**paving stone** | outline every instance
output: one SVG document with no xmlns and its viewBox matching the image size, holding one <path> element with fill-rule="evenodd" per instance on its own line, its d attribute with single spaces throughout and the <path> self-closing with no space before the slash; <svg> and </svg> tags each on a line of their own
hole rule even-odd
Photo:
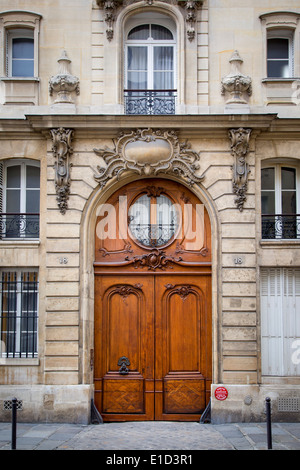
<svg viewBox="0 0 300 470">
<path fill-rule="evenodd" d="M 182 453 L 186 451 L 209 450 L 267 450 L 267 435 L 265 423 L 240 423 L 216 425 L 208 424 L 172 422 L 130 422 L 126 423 L 107 423 L 99 425 L 54 424 L 36 423 L 31 424 L 17 423 L 17 450 L 75 450 L 138 451 L 166 451 Z M 300 423 L 274 423 L 272 427 L 272 441 L 274 450 L 300 450 Z M 7 423 L 0 423 L 0 450 L 9 450 L 11 446 L 11 425 Z"/>
</svg>

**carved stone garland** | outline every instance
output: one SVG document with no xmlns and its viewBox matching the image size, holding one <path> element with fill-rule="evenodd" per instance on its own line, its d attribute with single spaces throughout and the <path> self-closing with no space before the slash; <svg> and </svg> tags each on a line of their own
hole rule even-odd
<svg viewBox="0 0 300 470">
<path fill-rule="evenodd" d="M 105 13 L 105 21 L 107 25 L 106 34 L 108 40 L 111 41 L 114 35 L 114 24 L 116 17 L 116 13 L 119 6 L 125 6 L 132 3 L 141 3 L 141 0 L 97 0 L 97 4 L 104 9 Z M 191 42 L 195 37 L 195 33 L 196 11 L 198 6 L 202 4 L 204 0 L 188 0 L 190 1 L 182 0 L 166 0 L 165 3 L 174 3 L 180 5 L 182 4 L 186 12 L 187 36 Z M 143 2 L 145 6 L 151 6 L 155 4 L 155 0 L 144 0 Z"/>
<path fill-rule="evenodd" d="M 114 177 L 119 178 L 122 173 L 126 171 L 130 171 L 138 175 L 153 176 L 163 173 L 179 175 L 185 179 L 190 186 L 203 180 L 204 176 L 198 176 L 194 173 L 200 168 L 199 162 L 200 158 L 200 154 L 192 150 L 187 142 L 179 142 L 176 131 L 166 131 L 147 129 L 137 129 L 139 130 L 129 131 L 120 134 L 116 142 L 113 139 L 114 148 L 93 149 L 95 153 L 104 159 L 106 166 L 97 166 L 97 172 L 94 176 L 95 180 L 100 183 L 101 188 L 104 187 L 108 180 Z"/>
<path fill-rule="evenodd" d="M 233 167 L 233 191 L 236 195 L 235 202 L 239 210 L 243 212 L 243 207 L 246 200 L 246 194 L 248 186 L 248 175 L 250 172 L 248 163 L 246 162 L 246 158 L 249 152 L 249 143 L 250 137 L 252 130 L 250 129 L 238 128 L 240 129 L 233 129 L 229 130 L 229 137 L 231 140 L 231 152 L 235 159 Z"/>
<path fill-rule="evenodd" d="M 57 197 L 57 201 L 59 209 L 62 214 L 65 214 L 68 207 L 68 202 L 70 191 L 70 168 L 72 165 L 69 160 L 73 152 L 71 145 L 71 141 L 73 136 L 73 130 L 69 129 L 59 128 L 50 130 L 53 143 L 52 150 L 54 158 L 56 159 L 54 167 L 55 171 L 55 186 Z"/>
</svg>

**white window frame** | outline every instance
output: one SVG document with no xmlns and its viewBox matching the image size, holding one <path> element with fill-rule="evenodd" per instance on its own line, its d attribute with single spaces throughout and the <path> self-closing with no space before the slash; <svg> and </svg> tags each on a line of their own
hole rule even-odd
<svg viewBox="0 0 300 470">
<path fill-rule="evenodd" d="M 12 159 L 4 162 L 4 167 L 3 190 L 3 210 L 2 212 L 6 213 L 6 192 L 7 186 L 6 182 L 7 176 L 7 168 L 14 166 L 21 166 L 20 179 L 20 213 L 26 214 L 26 170 L 27 166 L 34 166 L 40 168 L 40 162 L 33 160 L 24 160 Z M 31 188 L 34 190 L 38 191 L 40 197 L 40 188 Z"/>
<path fill-rule="evenodd" d="M 26 218 L 26 188 L 26 172 L 27 166 L 34 166 L 40 168 L 40 162 L 35 160 L 29 160 L 11 159 L 0 162 L 1 169 L 0 190 L 0 215 L 7 212 L 6 208 L 7 200 L 6 190 L 7 188 L 7 168 L 14 166 L 20 166 L 21 169 L 20 174 L 20 188 L 15 188 L 20 190 L 20 209 L 19 213 L 24 215 Z M 38 188 L 30 188 L 33 190 L 38 192 L 38 196 L 40 200 L 40 184 Z M 20 236 L 15 238 L 17 240 L 23 239 L 25 235 L 20 234 Z M 4 232 L 3 235 L 6 240 L 5 233 L 5 227 L 3 227 Z M 27 240 L 31 238 L 26 237 Z M 8 239 L 13 239 L 13 237 Z"/>
<path fill-rule="evenodd" d="M 6 60 L 7 76 L 13 78 L 23 78 L 23 76 L 19 76 L 12 75 L 12 64 L 13 40 L 19 38 L 29 38 L 33 40 L 33 48 L 34 52 L 33 65 L 33 72 L 32 76 L 24 76 L 26 78 L 35 77 L 35 72 L 36 54 L 34 40 L 34 30 L 29 28 L 16 28 L 12 29 L 8 29 L 7 32 Z"/>
<path fill-rule="evenodd" d="M 294 78 L 294 32 L 291 30 L 276 29 L 272 29 L 267 31 L 267 50 L 268 48 L 268 39 L 288 39 L 288 58 L 283 60 L 288 60 L 288 72 L 289 72 L 287 77 L 282 76 L 276 77 L 268 76 L 268 62 L 274 60 L 282 60 L 280 59 L 267 59 L 267 78 L 278 78 L 276 79 L 284 78 Z"/>
<path fill-rule="evenodd" d="M 276 164 L 272 163 L 268 164 L 266 163 L 262 166 L 261 170 L 269 168 L 274 168 L 274 180 L 275 206 L 275 210 L 274 215 L 284 215 L 282 211 L 282 171 L 281 173 L 282 168 L 290 168 L 295 170 L 296 174 L 296 189 L 295 187 L 296 195 L 296 214 L 300 213 L 300 165 L 293 165 L 284 163 Z M 279 233 L 276 239 L 281 239 L 281 235 Z M 261 187 L 261 197 L 264 190 Z M 270 191 L 269 189 L 265 191 Z"/>
<path fill-rule="evenodd" d="M 128 79 L 128 46 L 140 46 L 147 47 L 147 55 L 148 59 L 147 68 L 147 84 L 148 82 L 147 90 L 154 90 L 153 86 L 154 84 L 154 47 L 169 46 L 173 47 L 173 89 L 177 89 L 177 49 L 176 30 L 175 30 L 172 22 L 159 17 L 153 19 L 149 16 L 141 17 L 138 15 L 134 21 L 129 21 L 126 28 L 125 35 L 125 65 L 124 84 L 124 88 L 127 89 Z M 173 36 L 173 40 L 156 40 L 152 39 L 142 40 L 128 40 L 128 35 L 132 29 L 138 26 L 142 26 L 143 25 L 156 25 L 163 26 L 171 32 Z"/>
</svg>

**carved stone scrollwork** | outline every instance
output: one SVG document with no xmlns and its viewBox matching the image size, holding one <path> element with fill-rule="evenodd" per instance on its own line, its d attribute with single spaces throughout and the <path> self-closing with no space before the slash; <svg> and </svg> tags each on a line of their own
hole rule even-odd
<svg viewBox="0 0 300 470">
<path fill-rule="evenodd" d="M 250 137 L 252 130 L 250 129 L 238 128 L 240 129 L 233 129 L 229 130 L 229 137 L 231 140 L 231 152 L 235 159 L 233 167 L 233 191 L 236 195 L 235 202 L 239 210 L 243 212 L 243 207 L 246 200 L 246 194 L 248 186 L 248 175 L 250 172 L 248 163 L 246 162 L 246 158 L 249 152 L 249 143 Z"/>
<path fill-rule="evenodd" d="M 70 174 L 70 169 L 72 165 L 69 160 L 73 152 L 71 145 L 71 141 L 73 136 L 73 130 L 69 129 L 59 128 L 50 130 L 50 134 L 53 142 L 52 150 L 54 158 L 56 159 L 54 167 L 55 171 L 55 186 L 57 197 L 57 201 L 59 209 L 62 214 L 65 214 L 68 207 L 68 202 L 70 191 L 70 185 L 71 181 Z"/>
<path fill-rule="evenodd" d="M 117 11 L 119 7 L 124 7 L 133 3 L 142 3 L 146 6 L 150 6 L 155 5 L 156 0 L 96 0 L 99 7 L 103 8 L 105 12 L 105 21 L 107 25 L 106 34 L 108 40 L 111 41 L 114 35 L 114 23 L 116 19 Z M 203 0 L 195 0 L 191 1 L 183 0 L 165 0 L 164 3 L 177 4 L 183 6 L 186 12 L 187 36 L 191 42 L 195 37 L 195 33 L 196 11 L 199 5 L 203 4 Z"/>
<path fill-rule="evenodd" d="M 138 130 L 120 134 L 116 142 L 114 141 L 114 148 L 94 149 L 95 153 L 104 159 L 106 167 L 97 166 L 97 172 L 94 177 L 100 184 L 102 189 L 108 180 L 116 176 L 118 179 L 123 172 L 130 171 L 138 175 L 155 176 L 162 173 L 166 173 L 178 175 L 184 178 L 190 186 L 203 180 L 203 176 L 197 176 L 196 172 L 200 167 L 199 163 L 200 157 L 199 153 L 192 150 L 187 142 L 179 142 L 176 131 L 166 131 L 147 129 L 138 129 Z"/>
</svg>

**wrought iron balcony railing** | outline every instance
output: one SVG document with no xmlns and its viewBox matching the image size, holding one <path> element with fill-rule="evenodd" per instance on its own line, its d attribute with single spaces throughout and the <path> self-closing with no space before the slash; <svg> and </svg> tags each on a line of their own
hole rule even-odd
<svg viewBox="0 0 300 470">
<path fill-rule="evenodd" d="M 262 215 L 262 239 L 300 239 L 300 214 L 269 214 L 267 215 Z"/>
<path fill-rule="evenodd" d="M 0 213 L 0 239 L 14 239 L 39 238 L 39 213 Z"/>
<path fill-rule="evenodd" d="M 170 115 L 175 114 L 175 103 L 177 90 L 131 90 L 124 90 L 125 108 L 125 114 L 130 115 Z"/>
</svg>

